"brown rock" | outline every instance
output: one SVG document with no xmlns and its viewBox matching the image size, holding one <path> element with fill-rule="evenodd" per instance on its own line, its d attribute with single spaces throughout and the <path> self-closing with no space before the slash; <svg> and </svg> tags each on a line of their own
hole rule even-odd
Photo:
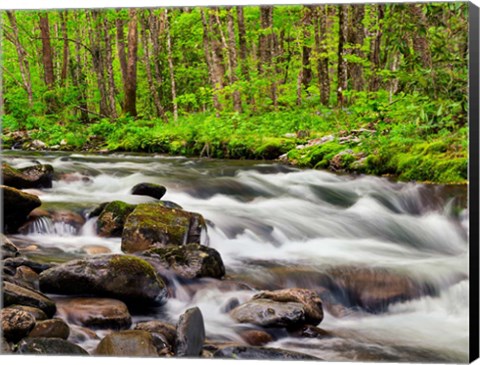
<svg viewBox="0 0 480 365">
<path fill-rule="evenodd" d="M 245 330 L 240 333 L 240 335 L 244 341 L 248 344 L 252 346 L 263 346 L 272 341 L 273 341 L 273 339 L 271 335 L 264 331 L 258 330 Z"/>
<path fill-rule="evenodd" d="M 28 335 L 30 331 L 34 328 L 35 324 L 35 318 L 29 313 L 18 309 L 10 308 L 5 308 L 1 310 L 1 320 L 2 332 L 7 341 L 15 342 L 16 343 L 24 337 Z"/>
<path fill-rule="evenodd" d="M 158 334 L 162 336 L 170 346 L 174 345 L 176 337 L 176 328 L 174 325 L 156 320 L 151 321 L 141 322 L 136 324 L 134 328 L 136 330 L 142 330 L 147 331 L 151 333 Z"/>
<path fill-rule="evenodd" d="M 70 332 L 70 328 L 62 319 L 58 318 L 47 320 L 37 322 L 32 330 L 27 337 L 57 338 L 68 339 Z"/>
<path fill-rule="evenodd" d="M 40 321 L 48 319 L 47 315 L 40 309 L 38 308 L 28 306 L 18 305 L 13 305 L 8 308 L 11 308 L 21 310 L 31 314 L 35 319 L 36 321 Z"/>
<path fill-rule="evenodd" d="M 95 351 L 95 355 L 120 356 L 131 356 L 154 357 L 159 356 L 159 351 L 156 346 L 155 340 L 151 333 L 146 331 L 134 330 L 129 330 L 125 331 L 115 332 L 104 337 L 100 342 Z"/>
</svg>

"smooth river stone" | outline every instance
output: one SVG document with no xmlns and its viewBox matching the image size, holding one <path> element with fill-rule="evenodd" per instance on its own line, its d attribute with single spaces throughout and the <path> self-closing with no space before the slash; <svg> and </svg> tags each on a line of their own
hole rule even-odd
<svg viewBox="0 0 480 365">
<path fill-rule="evenodd" d="M 68 339 L 70 332 L 70 328 L 62 319 L 58 318 L 47 320 L 37 322 L 32 330 L 27 337 L 57 338 Z"/>
<path fill-rule="evenodd" d="M 95 355 L 118 356 L 128 356 L 155 357 L 159 356 L 159 350 L 156 346 L 155 339 L 152 334 L 146 331 L 136 330 L 129 330 L 125 331 L 116 332 L 109 334 L 102 339 L 95 350 Z"/>
<path fill-rule="evenodd" d="M 58 338 L 32 338 L 24 338 L 18 345 L 16 353 L 21 354 L 42 355 L 40 354 L 55 355 L 89 355 L 88 352 L 81 347 L 70 342 L 66 340 Z"/>
<path fill-rule="evenodd" d="M 305 354 L 291 351 L 273 348 L 238 346 L 228 346 L 216 351 L 213 356 L 215 358 L 226 358 L 242 360 L 317 360 L 317 361 L 322 359 Z"/>
<path fill-rule="evenodd" d="M 48 317 L 52 317 L 56 311 L 56 305 L 52 300 L 41 293 L 37 291 L 30 289 L 25 288 L 5 281 L 3 284 L 3 298 L 5 306 L 16 305 L 22 305 L 29 306 L 41 309 Z"/>
<path fill-rule="evenodd" d="M 13 342 L 17 342 L 28 335 L 35 325 L 35 318 L 29 313 L 18 309 L 10 308 L 5 308 L 1 310 L 1 327 L 3 336 L 9 341 Z"/>
<path fill-rule="evenodd" d="M 195 357 L 201 354 L 205 338 L 205 330 L 203 318 L 201 311 L 196 307 L 187 310 L 185 313 L 181 315 L 177 325 L 177 336 L 175 344 L 175 354 L 179 357 Z"/>
<path fill-rule="evenodd" d="M 123 302 L 114 299 L 102 298 L 83 297 L 79 298 L 61 298 L 56 301 L 58 315 L 66 319 L 69 323 L 99 329 L 126 329 L 130 327 L 132 320 L 127 307 Z"/>
</svg>

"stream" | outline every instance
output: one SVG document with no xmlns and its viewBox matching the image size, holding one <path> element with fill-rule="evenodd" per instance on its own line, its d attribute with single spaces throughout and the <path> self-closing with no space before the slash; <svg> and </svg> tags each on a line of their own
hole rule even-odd
<svg viewBox="0 0 480 365">
<path fill-rule="evenodd" d="M 141 181 L 165 185 L 168 191 L 162 199 L 180 204 L 185 210 L 201 213 L 208 221 L 208 237 L 203 242 L 219 251 L 228 274 L 222 286 L 215 280 L 203 279 L 195 286 L 175 282 L 174 294 L 159 311 L 133 316 L 134 322 L 155 318 L 175 322 L 187 308 L 198 305 L 204 317 L 207 337 L 219 341 L 244 342 L 235 329 L 238 325 L 220 308 L 234 297 L 244 303 L 258 290 L 296 287 L 312 289 L 320 293 L 324 304 L 325 317 L 319 327 L 331 335 L 324 338 L 300 338 L 288 335 L 280 336 L 266 346 L 303 352 L 329 361 L 468 362 L 469 327 L 468 228 L 467 187 L 400 183 L 378 177 L 340 175 L 318 170 L 302 170 L 272 162 L 254 161 L 231 161 L 134 154 L 32 153 L 17 151 L 2 151 L 3 159 L 17 169 L 39 163 L 52 164 L 56 173 L 89 178 L 53 181 L 53 188 L 31 191 L 39 196 L 45 209 L 73 211 L 84 215 L 103 202 L 119 200 L 135 204 L 154 200 L 150 197 L 130 195 L 130 189 Z M 39 221 L 28 233 L 9 236 L 20 248 L 37 247 L 23 252 L 33 258 L 60 262 L 87 256 L 87 247 L 102 247 L 109 252 L 120 253 L 120 238 L 103 238 L 95 235 L 95 218 L 87 221 L 78 234 L 66 225 L 52 225 Z M 91 352 L 99 341 L 80 344 Z M 384 303 L 377 298 L 395 298 Z M 398 288 L 400 295 L 388 294 Z"/>
</svg>

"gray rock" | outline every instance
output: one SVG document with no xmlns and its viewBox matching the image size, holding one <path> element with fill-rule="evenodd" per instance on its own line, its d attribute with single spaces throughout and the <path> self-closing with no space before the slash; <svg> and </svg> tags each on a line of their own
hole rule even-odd
<svg viewBox="0 0 480 365">
<path fill-rule="evenodd" d="M 51 188 L 52 186 L 53 173 L 54 171 L 52 166 L 47 164 L 44 165 L 40 164 L 27 167 L 26 168 L 16 169 L 8 164 L 4 163 L 2 165 L 2 170 L 3 184 L 18 189 L 41 188 Z"/>
<path fill-rule="evenodd" d="M 265 299 L 256 299 L 247 302 L 237 307 L 230 312 L 230 316 L 238 322 L 243 323 L 249 323 L 264 327 L 287 327 L 299 325 L 305 323 L 305 312 L 304 308 L 301 304 L 292 302 L 283 303 Z"/>
<path fill-rule="evenodd" d="M 170 347 L 174 347 L 176 336 L 176 328 L 174 325 L 156 320 L 152 320 L 154 321 L 149 321 L 137 323 L 134 328 L 136 330 L 140 330 L 147 331 L 153 334 L 158 334 L 167 342 Z"/>
<path fill-rule="evenodd" d="M 191 243 L 200 243 L 200 239 L 202 230 L 206 230 L 205 219 L 199 214 L 177 209 L 170 209 L 156 203 L 149 203 L 147 204 L 139 204 L 126 220 L 122 236 L 122 242 L 121 247 L 123 252 L 130 253 L 144 251 L 152 248 L 161 247 L 168 245 L 181 245 Z"/>
<path fill-rule="evenodd" d="M 27 217 L 30 212 L 41 205 L 40 199 L 35 195 L 23 192 L 17 189 L 3 185 L 0 185 L 0 193 L 3 194 L 4 220 L 4 232 L 9 233 L 15 233 L 28 219 Z"/>
<path fill-rule="evenodd" d="M 30 268 L 37 273 L 41 273 L 43 271 L 53 267 L 57 265 L 56 264 L 44 263 L 37 262 L 33 260 L 29 259 L 25 257 L 16 257 L 14 258 L 9 258 L 4 261 L 4 266 L 9 267 L 11 267 L 17 269 L 18 267 L 25 266 Z"/>
<path fill-rule="evenodd" d="M 92 295 L 118 299 L 128 304 L 140 306 L 162 304 L 166 296 L 166 291 L 164 282 L 156 273 L 153 267 L 146 261 L 134 256 L 122 255 L 101 255 L 83 260 L 73 260 L 42 272 L 40 276 L 40 288 L 43 292 L 59 294 L 76 295 Z"/>
<path fill-rule="evenodd" d="M 154 357 L 158 356 L 162 349 L 158 349 L 154 338 L 150 332 L 138 330 L 128 330 L 126 331 L 114 332 L 104 337 L 98 345 L 95 351 L 95 355 L 120 356 L 131 356 Z"/>
<path fill-rule="evenodd" d="M 2 333 L 6 340 L 12 342 L 17 342 L 28 335 L 35 325 L 35 318 L 29 313 L 18 309 L 10 308 L 5 308 L 1 310 L 1 323 Z"/>
<path fill-rule="evenodd" d="M 203 317 L 201 311 L 196 307 L 189 309 L 181 316 L 177 325 L 177 336 L 175 344 L 175 355 L 181 357 L 195 357 L 200 355 L 202 350 L 205 339 L 205 331 Z"/>
<path fill-rule="evenodd" d="M 49 298 L 41 293 L 35 290 L 29 289 L 7 282 L 3 282 L 3 297 L 5 306 L 18 305 L 22 305 L 29 306 L 41 309 L 48 317 L 52 317 L 56 311 L 56 306 L 54 302 Z"/>
<path fill-rule="evenodd" d="M 154 266 L 158 265 L 162 268 L 173 271 L 179 276 L 189 279 L 206 277 L 221 278 L 225 275 L 225 268 L 220 254 L 214 249 L 198 244 L 188 244 L 180 246 L 170 245 L 163 247 L 155 248 L 142 253 L 142 256 Z M 151 257 L 153 260 L 146 259 Z"/>
<path fill-rule="evenodd" d="M 21 354 L 25 354 L 40 355 L 44 354 L 51 355 L 89 355 L 88 352 L 81 347 L 63 339 L 57 338 L 38 338 L 26 338 L 20 341 L 17 348 L 16 353 Z"/>
<path fill-rule="evenodd" d="M 68 339 L 70 332 L 70 328 L 62 319 L 58 318 L 53 318 L 55 319 L 51 319 L 37 322 L 32 330 L 28 335 L 28 337 L 55 338 Z"/>
<path fill-rule="evenodd" d="M 164 186 L 156 184 L 150 183 L 142 183 L 135 185 L 131 190 L 131 194 L 134 195 L 138 195 L 149 196 L 159 200 L 164 196 L 166 192 L 166 188 Z"/>
<path fill-rule="evenodd" d="M 78 298 L 61 298 L 56 301 L 58 314 L 64 318 L 68 318 L 69 322 L 75 324 L 97 329 L 128 329 L 132 322 L 131 316 L 126 305 L 121 301 L 114 299 L 85 297 Z"/>
<path fill-rule="evenodd" d="M 317 361 L 322 359 L 305 354 L 296 352 L 273 348 L 238 346 L 229 346 L 220 349 L 214 353 L 213 358 L 227 358 L 243 360 L 317 360 Z"/>
</svg>

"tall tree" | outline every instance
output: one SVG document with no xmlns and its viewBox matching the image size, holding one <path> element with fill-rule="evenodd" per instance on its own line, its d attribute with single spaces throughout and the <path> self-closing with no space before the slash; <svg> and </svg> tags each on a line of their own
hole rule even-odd
<svg viewBox="0 0 480 365">
<path fill-rule="evenodd" d="M 260 6 L 260 25 L 261 29 L 259 39 L 259 62 L 258 67 L 260 75 L 270 74 L 270 96 L 274 107 L 277 108 L 277 88 L 274 71 L 275 73 L 275 69 L 273 66 L 274 44 L 273 25 L 273 6 Z"/>
<path fill-rule="evenodd" d="M 346 53 L 345 47 L 347 42 L 348 20 L 348 5 L 339 5 L 338 8 L 339 26 L 338 47 L 338 51 L 337 55 L 338 59 L 337 78 L 337 102 L 339 106 L 344 106 L 344 91 L 348 88 L 347 61 L 345 57 Z"/>
<path fill-rule="evenodd" d="M 62 68 L 61 66 L 60 82 L 63 87 L 67 79 L 68 74 L 69 52 L 69 45 L 67 25 L 68 17 L 68 11 L 62 11 L 58 14 L 60 15 L 62 35 L 63 41 Z"/>
<path fill-rule="evenodd" d="M 297 105 L 301 105 L 302 101 L 302 89 L 307 90 L 312 79 L 312 72 L 310 60 L 311 52 L 312 50 L 309 44 L 310 32 L 310 27 L 312 23 L 312 6 L 303 6 L 302 10 L 303 14 L 302 21 L 302 65 L 299 72 L 297 84 Z"/>
<path fill-rule="evenodd" d="M 364 86 L 363 67 L 362 62 L 365 56 L 362 50 L 363 43 L 365 38 L 365 31 L 363 21 L 365 14 L 365 5 L 361 4 L 350 5 L 350 23 L 348 29 L 347 41 L 350 47 L 350 54 L 355 56 L 354 60 L 348 63 L 348 76 L 354 90 L 360 91 L 363 90 Z"/>
<path fill-rule="evenodd" d="M 169 70 L 171 85 L 172 100 L 174 120 L 178 120 L 178 112 L 177 95 L 175 77 L 173 57 L 172 44 L 172 40 L 169 22 L 168 15 L 168 11 L 166 8 L 165 13 L 165 25 L 167 37 L 167 46 L 168 58 Z"/>
<path fill-rule="evenodd" d="M 116 108 L 115 96 L 116 92 L 113 64 L 112 45 L 111 24 L 107 17 L 104 17 L 103 22 L 105 42 L 105 66 L 107 74 L 108 80 L 108 85 L 107 89 L 109 106 L 110 112 L 112 118 L 117 118 L 118 116 Z"/>
<path fill-rule="evenodd" d="M 315 41 L 317 57 L 317 64 L 318 82 L 320 94 L 320 100 L 323 105 L 328 105 L 330 97 L 330 88 L 329 65 L 329 60 L 327 46 L 327 41 L 326 37 L 327 33 L 327 15 L 328 17 L 327 5 L 320 5 L 315 8 Z"/>
<path fill-rule="evenodd" d="M 375 23 L 375 29 L 376 29 L 371 41 L 370 60 L 372 71 L 372 75 L 370 79 L 370 83 L 369 87 L 370 91 L 378 91 L 380 87 L 380 78 L 377 72 L 381 69 L 380 54 L 380 49 L 383 32 L 383 21 L 385 13 L 385 4 L 376 4 L 374 7 L 376 16 Z"/>
<path fill-rule="evenodd" d="M 39 25 L 41 34 L 42 48 L 42 57 L 44 73 L 44 79 L 45 83 L 49 89 L 54 89 L 54 78 L 53 55 L 53 50 L 51 45 L 49 24 L 48 13 L 44 11 L 39 14 Z"/>
<path fill-rule="evenodd" d="M 128 49 L 126 69 L 125 91 L 124 112 L 134 117 L 137 115 L 136 104 L 137 78 L 137 63 L 138 57 L 137 53 L 138 49 L 137 9 L 130 9 L 129 12 L 130 20 L 128 24 L 128 30 L 127 41 Z"/>
</svg>

